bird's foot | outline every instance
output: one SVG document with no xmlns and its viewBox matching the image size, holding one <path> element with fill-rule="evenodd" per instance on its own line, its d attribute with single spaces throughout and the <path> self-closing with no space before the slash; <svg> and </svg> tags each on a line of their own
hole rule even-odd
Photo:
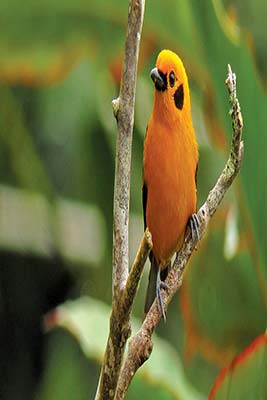
<svg viewBox="0 0 267 400">
<path fill-rule="evenodd" d="M 199 230 L 200 224 L 198 217 L 196 213 L 193 213 L 189 219 L 189 223 L 190 227 L 192 240 L 197 242 L 198 243 L 200 239 L 200 234 Z"/>
<path fill-rule="evenodd" d="M 162 316 L 164 320 L 165 323 L 166 321 L 166 316 L 163 299 L 162 298 L 161 289 L 165 289 L 164 290 L 168 289 L 168 285 L 163 281 L 161 279 L 160 272 L 160 267 L 159 267 L 157 275 L 156 292 L 157 299 L 159 311 L 162 313 Z"/>
</svg>

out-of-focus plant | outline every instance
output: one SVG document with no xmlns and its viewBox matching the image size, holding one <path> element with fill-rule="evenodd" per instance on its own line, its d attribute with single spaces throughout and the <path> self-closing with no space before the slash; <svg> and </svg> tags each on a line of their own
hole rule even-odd
<svg viewBox="0 0 267 400">
<path fill-rule="evenodd" d="M 12 304 L 13 316 L 30 313 L 29 304 L 40 304 L 40 288 L 52 279 L 49 251 L 61 253 L 76 282 L 72 295 L 76 297 L 81 293 L 101 303 L 110 302 L 111 288 L 112 201 L 115 139 L 115 126 L 109 101 L 117 95 L 120 78 L 127 3 L 117 0 L 109 4 L 103 0 L 92 2 L 80 0 L 74 3 L 66 0 L 40 2 L 28 1 L 22 6 L 18 0 L 0 1 L 0 163 L 1 193 L 0 246 L 20 255 L 22 250 L 39 255 L 47 261 L 47 267 L 38 262 L 28 269 L 16 259 L 6 272 L 1 293 L 18 300 Z M 133 143 L 131 205 L 131 249 L 134 254 L 142 234 L 141 203 L 142 143 L 152 102 L 152 92 L 148 74 L 159 50 L 168 47 L 180 54 L 188 70 L 193 102 L 194 123 L 200 147 L 198 197 L 201 204 L 221 169 L 227 152 L 231 129 L 227 115 L 227 99 L 223 79 L 227 63 L 231 64 L 238 77 L 238 92 L 245 124 L 245 158 L 240 179 L 226 199 L 205 241 L 192 260 L 178 303 L 169 308 L 167 326 L 160 326 L 157 333 L 165 339 L 157 347 L 171 346 L 171 355 L 164 363 L 164 377 L 157 378 L 159 359 L 151 357 L 150 366 L 136 380 L 127 398 L 154 398 L 155 386 L 169 398 L 201 398 L 201 392 L 206 397 L 219 370 L 266 329 L 267 280 L 265 235 L 266 227 L 266 179 L 265 156 L 267 143 L 266 134 L 266 96 L 260 76 L 255 66 L 254 43 L 257 49 L 257 60 L 265 58 L 265 40 L 258 45 L 261 32 L 266 27 L 259 22 L 266 12 L 266 2 L 256 2 L 253 11 L 258 19 L 251 18 L 251 11 L 236 6 L 234 14 L 228 4 L 225 10 L 220 0 L 178 2 L 173 0 L 163 3 L 159 0 L 147 0 L 146 12 L 138 75 L 135 129 Z M 96 316 L 89 308 L 75 329 L 52 331 L 45 338 L 49 346 L 43 366 L 43 381 L 38 391 L 42 399 L 75 398 L 74 388 L 80 385 L 91 386 L 92 397 L 95 390 L 100 360 L 91 353 L 80 353 L 80 337 L 72 334 L 78 331 L 81 323 L 94 326 Z M 67 254 L 60 251 L 72 236 L 74 244 L 80 234 L 78 221 L 84 221 L 83 215 L 88 215 L 93 225 L 90 231 L 99 233 L 97 258 L 91 259 L 86 248 L 87 227 L 75 246 L 75 258 L 67 245 Z M 31 390 L 32 374 L 29 364 L 17 357 L 16 368 L 4 369 L 12 376 L 13 388 L 22 399 L 21 381 Z M 136 316 L 141 316 L 144 300 L 142 285 L 134 311 Z M 106 314 L 99 305 L 100 331 L 107 332 Z M 58 197 L 68 198 L 67 205 L 75 207 L 61 209 L 59 220 L 58 207 Z M 20 220 L 26 209 L 35 216 L 31 222 L 34 229 L 27 229 L 28 218 Z M 16 336 L 23 360 L 25 336 Z M 174 373 L 174 365 L 180 365 L 176 381 L 166 379 Z M 239 20 L 253 40 L 248 43 L 247 36 L 238 24 Z M 3 358 L 3 365 L 12 364 L 13 357 Z M 53 233 L 46 236 L 47 220 Z M 38 281 L 42 275 L 42 286 L 29 284 Z M 7 310 L 7 301 L 1 301 L 1 307 Z M 20 199 L 21 211 L 14 199 Z M 66 375 L 57 375 L 64 368 Z M 17 316 L 13 323 L 19 327 Z M 84 368 L 88 368 L 88 374 L 83 375 Z"/>
</svg>

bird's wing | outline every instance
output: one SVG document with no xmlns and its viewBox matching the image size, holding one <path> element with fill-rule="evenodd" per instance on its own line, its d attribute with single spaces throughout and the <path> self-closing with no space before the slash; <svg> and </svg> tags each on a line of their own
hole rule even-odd
<svg viewBox="0 0 267 400">
<path fill-rule="evenodd" d="M 147 197 L 147 187 L 144 181 L 142 189 L 142 196 L 143 210 L 144 226 L 144 230 L 145 230 L 147 225 L 146 222 L 146 213 Z"/>
</svg>

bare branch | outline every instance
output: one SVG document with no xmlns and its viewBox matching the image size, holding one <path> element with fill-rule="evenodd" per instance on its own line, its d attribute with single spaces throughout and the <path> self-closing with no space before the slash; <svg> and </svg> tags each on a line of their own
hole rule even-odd
<svg viewBox="0 0 267 400">
<path fill-rule="evenodd" d="M 121 309 L 125 319 L 129 317 L 131 312 L 133 303 L 141 278 L 143 271 L 144 266 L 149 253 L 153 246 L 152 241 L 151 233 L 146 228 L 143 238 L 141 242 L 134 262 L 127 280 L 126 287 L 123 295 Z"/>
<path fill-rule="evenodd" d="M 240 169 L 243 157 L 243 151 L 242 130 L 243 126 L 242 117 L 238 100 L 236 96 L 236 76 L 232 71 L 230 65 L 228 65 L 228 73 L 226 83 L 229 92 L 230 114 L 232 122 L 232 139 L 229 158 L 218 180 L 214 187 L 209 193 L 207 200 L 197 213 L 200 224 L 200 240 L 203 236 L 211 218 L 219 206 L 224 196 Z M 151 337 L 162 316 L 155 300 L 148 313 L 140 329 L 134 337 L 130 340 L 128 353 L 120 375 L 116 395 L 116 399 L 123 399 L 130 383 L 135 373 L 138 369 L 149 357 L 152 351 L 153 345 Z M 196 246 L 196 238 L 192 238 L 189 231 L 182 248 L 177 254 L 173 266 L 168 275 L 166 282 L 169 288 L 161 291 L 164 304 L 167 307 L 176 291 L 180 288 L 185 268 Z"/>
<path fill-rule="evenodd" d="M 145 0 L 129 0 L 128 19 L 124 64 L 119 97 L 113 101 L 113 111 L 117 121 L 118 132 L 117 137 L 114 194 L 114 219 L 113 242 L 113 289 L 112 310 L 110 320 L 110 329 L 97 391 L 95 399 L 113 399 L 114 397 L 126 343 L 131 331 L 129 319 L 131 308 L 130 301 L 126 302 L 124 294 L 128 275 L 128 232 L 130 188 L 131 153 L 132 143 L 132 139 L 136 82 L 139 47 L 144 14 Z M 140 265 L 144 262 L 149 251 L 150 247 L 148 246 L 141 259 Z M 132 288 L 128 284 L 126 294 Z M 129 309 L 125 311 L 126 304 Z M 132 291 L 135 295 L 136 288 Z"/>
<path fill-rule="evenodd" d="M 133 126 L 134 118 L 134 110 L 137 69 L 140 39 L 143 20 L 144 8 L 145 0 L 130 0 L 129 4 L 127 33 L 126 40 L 124 65 L 119 98 L 113 100 L 113 106 L 114 114 L 117 120 L 118 133 L 117 138 L 114 195 L 114 233 L 113 242 L 113 289 L 120 291 L 124 289 L 128 275 L 128 230 L 129 210 L 130 188 L 131 155 Z M 118 297 L 116 293 L 113 293 L 115 298 Z"/>
</svg>

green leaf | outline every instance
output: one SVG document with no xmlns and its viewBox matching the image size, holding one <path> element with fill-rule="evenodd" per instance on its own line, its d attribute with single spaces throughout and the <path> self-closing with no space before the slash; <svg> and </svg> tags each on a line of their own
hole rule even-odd
<svg viewBox="0 0 267 400">
<path fill-rule="evenodd" d="M 101 302 L 93 299 L 84 297 L 78 300 L 66 303 L 58 308 L 56 326 L 65 328 L 78 340 L 84 352 L 88 358 L 96 360 L 101 364 L 103 357 L 103 352 L 105 348 L 108 332 L 108 325 L 110 310 L 108 306 Z M 176 352 L 168 343 L 161 339 L 156 334 L 153 337 L 154 346 L 152 354 L 150 358 L 138 372 L 138 378 L 151 385 L 172 394 L 174 398 L 192 400 L 202 399 L 202 396 L 194 390 L 192 386 L 186 380 L 181 362 Z M 137 331 L 139 324 L 135 319 L 132 324 L 133 328 L 133 333 Z"/>
<path fill-rule="evenodd" d="M 43 163 L 40 156 L 37 151 L 36 145 L 33 138 L 32 132 L 27 123 L 23 108 L 12 92 L 9 87 L 1 86 L 0 89 L 0 138 L 1 146 L 8 155 L 9 162 L 8 166 L 10 170 L 6 172 L 6 168 L 1 171 L 1 179 L 6 183 L 7 177 L 12 171 L 16 178 L 16 183 L 26 189 L 33 190 L 38 190 L 49 197 L 53 197 L 54 191 L 50 181 L 49 180 Z"/>
<path fill-rule="evenodd" d="M 250 52 L 242 36 L 236 43 L 226 35 L 223 11 L 218 6 L 220 0 L 206 1 L 201 4 L 196 0 L 192 0 L 195 19 L 201 39 L 205 45 L 203 52 L 209 72 L 209 76 L 213 89 L 215 106 L 219 120 L 223 125 L 230 141 L 231 135 L 231 125 L 228 113 L 228 100 L 223 78 L 226 74 L 226 67 L 229 62 L 237 76 L 237 95 L 240 102 L 244 121 L 244 141 L 245 147 L 244 160 L 241 170 L 241 179 L 243 198 L 248 209 L 250 225 L 246 227 L 251 236 L 259 259 L 257 267 L 265 278 L 262 283 L 265 299 L 267 291 L 267 251 L 264 232 L 266 232 L 267 226 L 266 219 L 262 218 L 267 202 L 267 192 L 266 188 L 267 170 L 265 166 L 265 156 L 267 148 L 267 142 L 265 133 L 267 129 L 266 109 L 267 105 L 267 97 L 264 92 Z M 198 18 L 200 12 L 203 13 L 204 19 Z"/>
<path fill-rule="evenodd" d="M 185 284 L 182 290 L 183 295 L 189 296 L 190 302 L 190 308 L 185 311 L 186 317 L 194 321 L 195 329 L 201 337 L 211 340 L 214 345 L 221 349 L 222 354 L 227 348 L 232 351 L 237 351 L 249 342 L 256 334 L 264 329 L 266 321 L 264 310 L 264 306 L 258 288 L 258 283 L 252 265 L 251 259 L 247 251 L 243 251 L 228 260 L 224 257 L 223 251 L 224 231 L 213 226 L 211 228 L 212 232 L 207 236 L 204 246 L 210 250 L 204 252 L 204 249 L 194 257 L 194 262 L 187 274 Z M 188 325 L 187 329 L 188 333 L 193 328 Z"/>
<path fill-rule="evenodd" d="M 209 396 L 209 400 L 237 400 L 266 399 L 267 393 L 267 336 L 266 333 L 256 339 L 238 356 L 232 360 L 231 364 L 220 372 L 212 388 Z"/>
<path fill-rule="evenodd" d="M 240 102 L 244 123 L 243 137 L 244 141 L 244 160 L 239 177 L 227 197 L 224 201 L 224 206 L 214 217 L 205 241 L 195 256 L 189 269 L 182 292 L 183 309 L 187 327 L 187 349 L 190 355 L 198 351 L 209 361 L 221 366 L 263 330 L 266 326 L 267 272 L 267 258 L 266 241 L 267 219 L 262 217 L 266 212 L 267 196 L 266 183 L 267 175 L 266 162 L 267 140 L 266 134 L 267 128 L 266 110 L 267 106 L 267 97 L 264 91 L 250 51 L 238 28 L 229 19 L 218 0 L 200 2 L 196 0 L 191 0 L 191 10 L 201 46 L 201 60 L 207 73 L 201 76 L 207 86 L 204 92 L 204 112 L 207 122 L 215 118 L 210 135 L 215 139 L 218 129 L 222 143 L 225 135 L 229 144 L 232 135 L 229 113 L 228 95 L 224 81 L 228 62 L 237 76 L 237 95 Z M 230 257 L 222 250 L 229 233 L 226 222 L 233 205 L 236 210 L 235 252 Z M 207 161 L 207 157 L 202 160 L 200 151 L 199 174 L 208 179 L 214 171 Z M 203 197 L 201 182 L 197 190 Z M 193 66 L 198 62 L 197 58 L 192 60 Z M 219 150 L 212 148 L 211 150 L 215 155 Z M 227 148 L 225 152 L 225 162 L 227 157 Z"/>
<path fill-rule="evenodd" d="M 38 386 L 37 394 L 34 400 L 87 400 L 93 398 L 95 391 L 96 381 L 96 377 L 99 367 L 87 360 L 84 354 L 81 350 L 77 341 L 63 329 L 57 329 L 46 338 L 46 350 L 44 360 L 44 370 L 40 384 Z"/>
</svg>

